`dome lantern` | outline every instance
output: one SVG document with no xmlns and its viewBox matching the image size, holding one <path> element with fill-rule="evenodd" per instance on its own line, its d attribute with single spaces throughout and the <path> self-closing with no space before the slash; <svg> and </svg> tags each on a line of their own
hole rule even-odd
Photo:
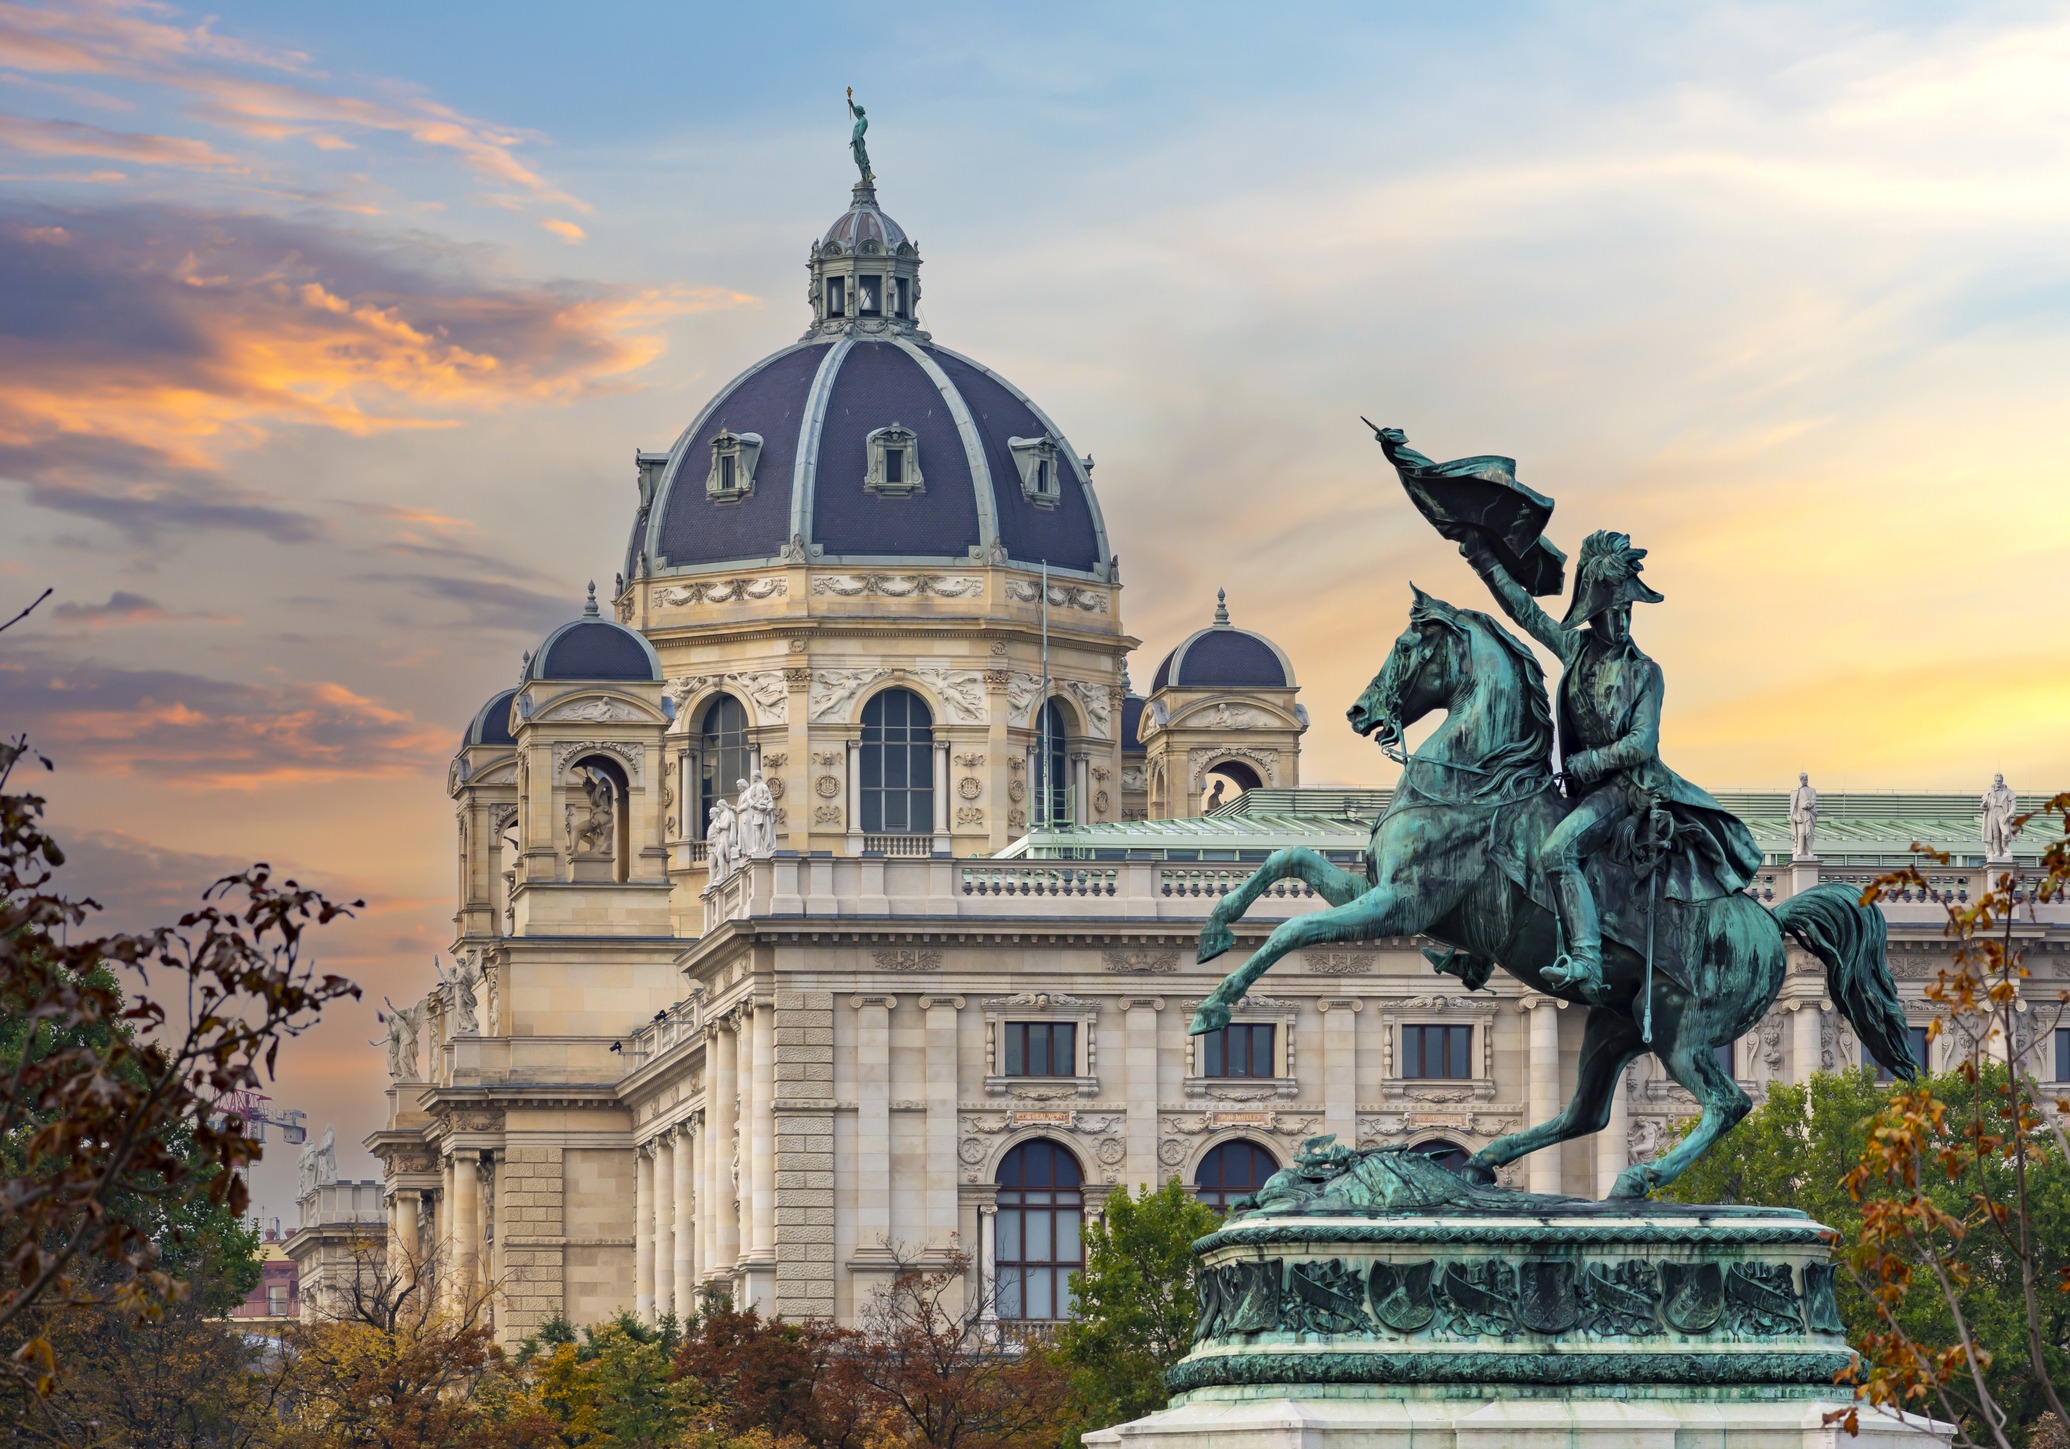
<svg viewBox="0 0 2070 1449">
<path fill-rule="evenodd" d="M 902 228 L 879 208 L 873 178 L 856 182 L 849 210 L 836 219 L 810 251 L 807 263 L 810 280 L 808 295 L 814 314 L 804 338 L 871 335 L 927 337 L 917 326 L 920 255 Z"/>
</svg>

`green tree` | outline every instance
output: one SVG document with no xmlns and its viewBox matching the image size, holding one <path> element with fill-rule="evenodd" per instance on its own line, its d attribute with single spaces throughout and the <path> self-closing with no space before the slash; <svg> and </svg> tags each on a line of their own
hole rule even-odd
<svg viewBox="0 0 2070 1449">
<path fill-rule="evenodd" d="M 1100 1217 L 1087 1226 L 1084 1245 L 1085 1267 L 1075 1278 L 1076 1316 L 1058 1332 L 1055 1353 L 1070 1370 L 1074 1400 L 1085 1429 L 1108 1427 L 1163 1408 L 1169 1399 L 1163 1375 L 1189 1351 L 1199 1306 L 1193 1276 L 1192 1242 L 1219 1226 L 1221 1216 L 1197 1199 L 1175 1179 L 1156 1191 L 1132 1198 L 1125 1186 L 1109 1198 Z"/>
<path fill-rule="evenodd" d="M 629 1312 L 621 1312 L 614 1320 L 582 1329 L 579 1340 L 560 1319 L 542 1327 L 537 1350 L 529 1341 L 520 1355 L 532 1376 L 537 1399 L 558 1428 L 561 1441 L 573 1449 L 662 1449 L 685 1442 L 686 1431 L 712 1414 L 701 1384 L 673 1376 L 672 1359 L 679 1335 L 672 1317 L 651 1328 Z"/>
</svg>

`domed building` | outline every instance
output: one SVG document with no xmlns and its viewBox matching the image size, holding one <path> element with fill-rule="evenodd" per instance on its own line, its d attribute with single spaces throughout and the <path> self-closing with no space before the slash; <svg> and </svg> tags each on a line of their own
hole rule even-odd
<svg viewBox="0 0 2070 1449">
<path fill-rule="evenodd" d="M 1477 993 L 1432 972 L 1412 939 L 1316 944 L 1285 960 L 1220 1033 L 1188 1038 L 1188 1015 L 1232 961 L 1320 902 L 1296 881 L 1262 895 L 1238 928 L 1237 956 L 1196 964 L 1202 917 L 1273 850 L 1300 844 L 1354 867 L 1388 791 L 1298 789 L 1305 714 L 1287 653 L 1231 619 L 1227 601 L 1158 663 L 1144 696 L 1129 690 L 1120 582 L 1086 458 L 1026 393 L 920 328 L 920 252 L 865 177 L 807 255 L 810 313 L 803 336 L 727 382 L 664 452 L 637 453 L 633 524 L 617 589 L 547 635 L 464 728 L 447 783 L 457 811 L 458 887 L 452 957 L 418 999 L 387 1013 L 388 1122 L 366 1142 L 382 1163 L 390 1267 L 449 1299 L 480 1298 L 506 1344 L 547 1322 L 689 1312 L 706 1288 L 767 1313 L 855 1322 L 904 1266 L 955 1266 L 987 1315 L 1041 1325 L 1065 1314 L 1083 1220 L 1114 1189 L 1180 1180 L 1219 1207 L 1256 1188 L 1314 1133 L 1453 1156 L 1558 1108 L 1559 1062 L 1577 1046 L 1581 1020 L 1501 975 Z M 1606 1135 L 1528 1160 L 1534 1190 L 1603 1187 L 1683 1109 L 1657 1074 L 1622 1094 Z M 1755 1083 L 1852 1058 L 1816 975 L 1800 974 L 1733 1068 Z M 1782 798 L 1728 797 L 1772 850 L 1763 899 L 1817 879 L 1818 862 L 1791 862 Z M 1921 815 L 1844 841 L 1945 840 L 1948 831 Z M 356 1265 L 304 1264 L 304 1282 L 335 1283 Z M 1821 817 L 1846 836 L 1844 796 Z"/>
</svg>

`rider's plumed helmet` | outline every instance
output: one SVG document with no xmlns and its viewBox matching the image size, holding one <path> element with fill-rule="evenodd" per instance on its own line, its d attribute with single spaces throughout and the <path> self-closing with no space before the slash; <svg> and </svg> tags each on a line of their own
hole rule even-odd
<svg viewBox="0 0 2070 1449">
<path fill-rule="evenodd" d="M 1562 624 L 1570 628 L 1619 604 L 1636 602 L 1661 603 L 1665 597 L 1643 583 L 1639 577 L 1647 550 L 1632 547 L 1628 534 L 1598 530 L 1583 541 L 1575 569 L 1573 597 Z"/>
</svg>

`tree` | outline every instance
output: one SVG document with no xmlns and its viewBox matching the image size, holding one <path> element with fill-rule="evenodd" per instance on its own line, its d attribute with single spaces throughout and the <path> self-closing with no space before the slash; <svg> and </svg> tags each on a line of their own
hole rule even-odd
<svg viewBox="0 0 2070 1449">
<path fill-rule="evenodd" d="M 0 1109 L 0 1253 L 8 1271 L 0 1292 L 0 1329 L 19 1344 L 7 1363 L 44 1394 L 55 1390 L 57 1361 L 48 1329 L 57 1310 L 111 1308 L 146 1318 L 189 1291 L 169 1257 L 196 1207 L 221 1208 L 235 1219 L 247 1204 L 242 1170 L 260 1158 L 260 1145 L 215 1104 L 229 1092 L 259 1086 L 261 1070 L 271 1073 L 281 1042 L 309 1027 L 326 1004 L 359 991 L 341 976 L 317 974 L 300 955 L 304 933 L 352 910 L 290 880 L 276 884 L 265 864 L 217 881 L 176 925 L 134 934 L 78 938 L 98 905 L 52 887 L 65 852 L 43 829 L 44 798 L 8 790 L 14 767 L 27 757 L 53 768 L 20 737 L 0 745 L 0 1068 L 8 1083 Z M 125 999 L 123 977 L 134 976 L 140 989 Z"/>
<path fill-rule="evenodd" d="M 862 1350 L 861 1335 L 823 1320 L 764 1320 L 754 1309 L 738 1310 L 723 1292 L 707 1292 L 684 1332 L 673 1369 L 685 1381 L 699 1385 L 711 1401 L 713 1426 L 731 1437 L 765 1432 L 778 1442 L 798 1441 L 817 1449 L 854 1449 L 863 1442 L 866 1416 L 857 1399 L 862 1387 L 855 1371 L 855 1355 Z"/>
<path fill-rule="evenodd" d="M 933 1449 L 1032 1449 L 1057 1443 L 1069 1421 L 1068 1374 L 1040 1342 L 1016 1341 L 1004 1334 L 985 1295 L 970 1291 L 969 1259 L 959 1253 L 937 1272 L 905 1266 L 863 1313 L 863 1342 L 852 1356 L 864 1402 L 883 1423 L 877 1435 Z"/>
<path fill-rule="evenodd" d="M 1085 1268 L 1075 1276 L 1076 1316 L 1058 1332 L 1056 1350 L 1060 1361 L 1069 1366 L 1075 1403 L 1087 1428 L 1105 1427 L 1163 1409 L 1169 1399 L 1163 1375 L 1189 1351 L 1199 1306 L 1193 1275 L 1192 1243 L 1218 1226 L 1221 1217 L 1173 1179 L 1158 1190 L 1132 1199 L 1125 1186 L 1109 1198 L 1100 1217 L 1087 1225 L 1084 1244 Z"/>
<path fill-rule="evenodd" d="M 579 1337 L 558 1317 L 522 1348 L 519 1359 L 531 1376 L 533 1395 L 554 1422 L 563 1444 L 607 1449 L 662 1449 L 684 1443 L 692 1423 L 713 1417 L 701 1385 L 672 1374 L 671 1355 L 681 1337 L 671 1315 L 652 1328 L 628 1311 L 609 1322 L 584 1328 Z"/>
</svg>

